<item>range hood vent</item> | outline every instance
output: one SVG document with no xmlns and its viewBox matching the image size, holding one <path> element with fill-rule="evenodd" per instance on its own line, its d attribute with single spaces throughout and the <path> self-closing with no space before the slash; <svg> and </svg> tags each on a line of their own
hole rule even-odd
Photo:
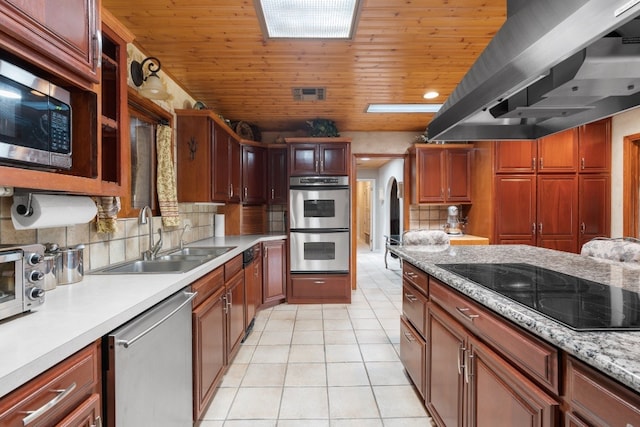
<svg viewBox="0 0 640 427">
<path fill-rule="evenodd" d="M 322 87 L 312 88 L 314 87 L 305 87 L 301 88 L 293 88 L 292 91 L 293 95 L 293 99 L 297 101 L 318 101 L 325 100 L 326 89 Z"/>
<path fill-rule="evenodd" d="M 640 1 L 594 0 L 531 0 L 525 3 L 513 0 L 517 10 L 508 14 L 508 19 L 428 126 L 427 135 L 429 140 L 465 141 L 470 140 L 534 139 L 603 118 L 640 105 L 640 22 L 634 18 L 640 14 Z"/>
</svg>

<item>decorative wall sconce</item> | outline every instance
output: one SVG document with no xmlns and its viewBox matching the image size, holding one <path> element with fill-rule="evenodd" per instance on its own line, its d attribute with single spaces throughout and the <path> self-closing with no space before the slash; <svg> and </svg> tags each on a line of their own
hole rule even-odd
<svg viewBox="0 0 640 427">
<path fill-rule="evenodd" d="M 143 96 L 149 99 L 162 100 L 167 99 L 169 95 L 165 89 L 160 78 L 157 74 L 161 68 L 161 63 L 156 57 L 149 57 L 140 62 L 134 60 L 131 62 L 130 71 L 131 77 L 134 84 L 139 87 L 138 92 Z M 144 74 L 145 63 L 149 73 L 146 77 Z"/>
</svg>

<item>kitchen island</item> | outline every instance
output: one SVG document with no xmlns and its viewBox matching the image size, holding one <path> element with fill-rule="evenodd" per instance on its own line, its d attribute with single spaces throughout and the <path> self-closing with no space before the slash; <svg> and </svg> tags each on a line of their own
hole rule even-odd
<svg viewBox="0 0 640 427">
<path fill-rule="evenodd" d="M 388 248 L 403 259 L 456 290 L 512 322 L 537 337 L 582 361 L 640 394 L 640 332 L 634 331 L 627 332 L 615 331 L 579 332 L 571 329 L 493 291 L 437 266 L 436 264 L 471 263 L 526 263 L 604 284 L 640 293 L 640 268 L 619 263 L 601 261 L 574 254 L 524 245 L 491 245 L 487 246 L 451 246 L 444 251 L 430 252 L 417 247 L 392 246 Z"/>
<path fill-rule="evenodd" d="M 60 286 L 47 292 L 44 305 L 33 311 L 0 322 L 0 398 L 105 335 L 234 258 L 245 250 L 260 242 L 286 239 L 284 234 L 215 237 L 195 242 L 188 246 L 235 246 L 232 250 L 185 273 L 169 274 L 128 274 L 100 275 L 86 274 L 81 282 Z"/>
</svg>

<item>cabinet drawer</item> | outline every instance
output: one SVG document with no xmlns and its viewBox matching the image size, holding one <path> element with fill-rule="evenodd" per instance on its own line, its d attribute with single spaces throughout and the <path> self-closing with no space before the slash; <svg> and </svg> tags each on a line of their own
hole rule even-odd
<svg viewBox="0 0 640 427">
<path fill-rule="evenodd" d="M 99 391 L 99 345 L 96 343 L 82 350 L 3 398 L 0 404 L 0 425 L 10 427 L 27 425 L 23 420 L 28 416 L 26 412 L 35 411 L 55 401 L 48 410 L 43 410 L 42 414 L 29 424 L 30 427 L 39 426 L 51 426 L 61 421 L 94 393 Z"/>
<path fill-rule="evenodd" d="M 425 380 L 426 344 L 424 340 L 411 326 L 404 318 L 401 318 L 400 333 L 400 358 L 407 372 L 414 383 L 421 396 L 425 398 Z"/>
<path fill-rule="evenodd" d="M 570 357 L 566 357 L 566 398 L 573 412 L 586 421 L 585 425 L 629 426 L 634 427 L 640 427 L 640 397 L 631 391 L 593 369 Z"/>
<path fill-rule="evenodd" d="M 491 345 L 509 361 L 521 369 L 542 386 L 555 395 L 559 395 L 559 359 L 558 350 L 493 314 L 488 310 L 473 302 L 434 278 L 430 278 L 430 294 L 431 300 L 439 305 L 473 332 L 480 338 Z"/>
<path fill-rule="evenodd" d="M 405 281 L 403 284 L 403 298 L 402 307 L 403 313 L 406 318 L 416 329 L 420 335 L 425 336 L 426 327 L 425 326 L 427 307 L 427 298 L 419 292 L 416 288 Z"/>
<path fill-rule="evenodd" d="M 193 292 L 197 292 L 197 294 L 193 301 L 192 306 L 195 308 L 204 301 L 218 289 L 224 285 L 224 267 L 219 267 L 210 273 L 194 282 L 191 286 Z"/>
<path fill-rule="evenodd" d="M 349 303 L 351 299 L 351 293 L 349 275 L 325 275 L 321 276 L 301 275 L 292 275 L 289 302 L 302 303 Z"/>
<path fill-rule="evenodd" d="M 242 253 L 224 264 L 224 279 L 225 283 L 235 276 L 242 268 L 243 259 L 242 258 Z"/>
<path fill-rule="evenodd" d="M 403 260 L 403 279 L 409 282 L 413 285 L 419 290 L 424 293 L 425 297 L 429 295 L 428 284 L 429 279 L 427 274 L 411 264 L 410 264 Z"/>
</svg>

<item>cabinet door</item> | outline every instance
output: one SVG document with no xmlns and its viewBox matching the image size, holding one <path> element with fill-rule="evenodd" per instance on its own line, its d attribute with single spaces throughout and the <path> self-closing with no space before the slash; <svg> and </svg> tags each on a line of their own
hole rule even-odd
<svg viewBox="0 0 640 427">
<path fill-rule="evenodd" d="M 570 129 L 539 139 L 538 142 L 538 173 L 558 173 L 577 172 L 578 142 L 577 129 Z"/>
<path fill-rule="evenodd" d="M 242 195 L 242 203 L 247 204 L 264 204 L 266 201 L 266 148 L 253 146 L 243 144 L 241 149 L 242 151 L 242 184 L 243 188 Z"/>
<path fill-rule="evenodd" d="M 263 304 L 272 304 L 284 301 L 285 297 L 286 270 L 285 259 L 285 240 L 271 241 L 263 242 Z"/>
<path fill-rule="evenodd" d="M 94 392 L 86 401 L 81 404 L 58 424 L 56 424 L 56 427 L 93 427 L 102 425 L 101 416 L 101 402 L 100 395 Z"/>
<path fill-rule="evenodd" d="M 500 244 L 526 244 L 535 246 L 536 242 L 536 175 L 496 175 L 495 180 L 495 202 L 496 242 Z"/>
<path fill-rule="evenodd" d="M 345 143 L 337 143 L 333 144 L 319 144 L 318 149 L 318 155 L 320 163 L 319 168 L 319 172 L 324 175 L 348 175 L 349 167 L 349 145 Z"/>
<path fill-rule="evenodd" d="M 226 301 L 224 297 L 226 288 L 222 287 L 208 298 L 193 311 L 193 390 L 194 420 L 200 420 L 208 405 L 223 374 L 226 361 L 225 342 L 225 319 Z"/>
<path fill-rule="evenodd" d="M 212 163 L 213 123 L 203 117 L 177 116 L 177 194 L 179 202 L 209 202 L 215 195 L 212 188 L 213 181 L 211 177 L 212 169 Z"/>
<path fill-rule="evenodd" d="M 580 173 L 606 173 L 610 171 L 611 163 L 611 123 L 610 119 L 606 119 L 579 127 L 579 149 Z"/>
<path fill-rule="evenodd" d="M 213 149 L 212 154 L 213 158 L 210 160 L 213 166 L 212 185 L 212 201 L 225 202 L 231 198 L 232 192 L 230 177 L 232 166 L 229 161 L 230 159 L 230 136 L 221 126 L 216 124 L 212 121 L 209 121 L 214 137 Z"/>
<path fill-rule="evenodd" d="M 41 62 L 54 62 L 85 81 L 98 83 L 99 79 L 96 73 L 99 55 L 98 46 L 98 33 L 100 18 L 99 7 L 94 0 L 66 0 L 62 6 L 59 2 L 24 0 L 8 0 L 0 2 L 0 24 L 3 30 L 43 55 Z M 77 80 L 71 76 L 72 81 Z"/>
<path fill-rule="evenodd" d="M 234 203 L 239 203 L 242 189 L 242 178 L 241 173 L 242 165 L 240 143 L 230 136 L 228 138 L 228 152 L 229 154 L 228 161 L 225 165 L 226 172 L 228 175 L 231 191 L 228 201 Z"/>
<path fill-rule="evenodd" d="M 243 271 L 240 271 L 230 279 L 226 284 L 227 294 L 226 293 L 227 305 L 227 360 L 232 360 L 238 350 L 245 331 L 245 315 L 244 308 L 245 302 L 244 279 Z"/>
<path fill-rule="evenodd" d="M 559 417 L 559 403 L 545 393 L 536 385 L 530 381 L 489 348 L 473 338 L 469 338 L 469 348 L 467 352 L 465 379 L 469 401 L 468 408 L 467 425 L 480 427 L 503 426 L 553 427 L 557 425 L 556 421 Z"/>
<path fill-rule="evenodd" d="M 401 317 L 400 332 L 400 358 L 404 367 L 423 399 L 425 395 L 424 386 L 425 358 L 425 353 L 426 345 L 424 340 L 420 335 L 405 319 Z"/>
<path fill-rule="evenodd" d="M 288 184 L 287 177 L 287 152 L 286 148 L 274 148 L 268 147 L 267 164 L 267 203 L 270 205 L 283 205 L 287 203 Z"/>
<path fill-rule="evenodd" d="M 537 217 L 538 223 L 538 246 L 569 252 L 577 252 L 578 214 L 578 202 L 577 193 L 578 187 L 576 175 L 538 175 Z"/>
<path fill-rule="evenodd" d="M 581 249 L 583 244 L 596 237 L 608 237 L 610 233 L 610 179 L 608 175 L 579 175 L 578 210 L 580 233 L 578 251 Z"/>
<path fill-rule="evenodd" d="M 463 411 L 464 397 L 463 366 L 466 332 L 455 320 L 434 305 L 430 305 L 428 316 L 428 333 L 426 385 L 426 399 L 427 407 L 432 417 L 436 419 L 437 424 L 449 427 L 463 427 Z"/>
<path fill-rule="evenodd" d="M 289 146 L 290 158 L 289 167 L 290 165 L 290 176 L 315 175 L 319 173 L 319 161 L 317 151 L 317 144 L 311 143 L 294 143 Z"/>
<path fill-rule="evenodd" d="M 446 202 L 456 202 L 458 203 L 471 201 L 471 183 L 470 179 L 471 175 L 471 150 L 445 150 L 446 162 L 446 179 L 447 187 L 445 197 Z"/>
<path fill-rule="evenodd" d="M 442 150 L 428 149 L 418 149 L 416 153 L 417 159 L 417 169 L 418 175 L 415 182 L 418 191 L 417 198 L 417 203 L 437 203 L 444 202 L 444 163 L 443 159 L 444 153 Z"/>
<path fill-rule="evenodd" d="M 495 153 L 495 173 L 516 173 L 520 174 L 529 173 L 535 173 L 537 162 L 537 142 L 534 140 L 519 140 L 517 141 L 499 141 L 495 142 L 496 146 Z"/>
</svg>

